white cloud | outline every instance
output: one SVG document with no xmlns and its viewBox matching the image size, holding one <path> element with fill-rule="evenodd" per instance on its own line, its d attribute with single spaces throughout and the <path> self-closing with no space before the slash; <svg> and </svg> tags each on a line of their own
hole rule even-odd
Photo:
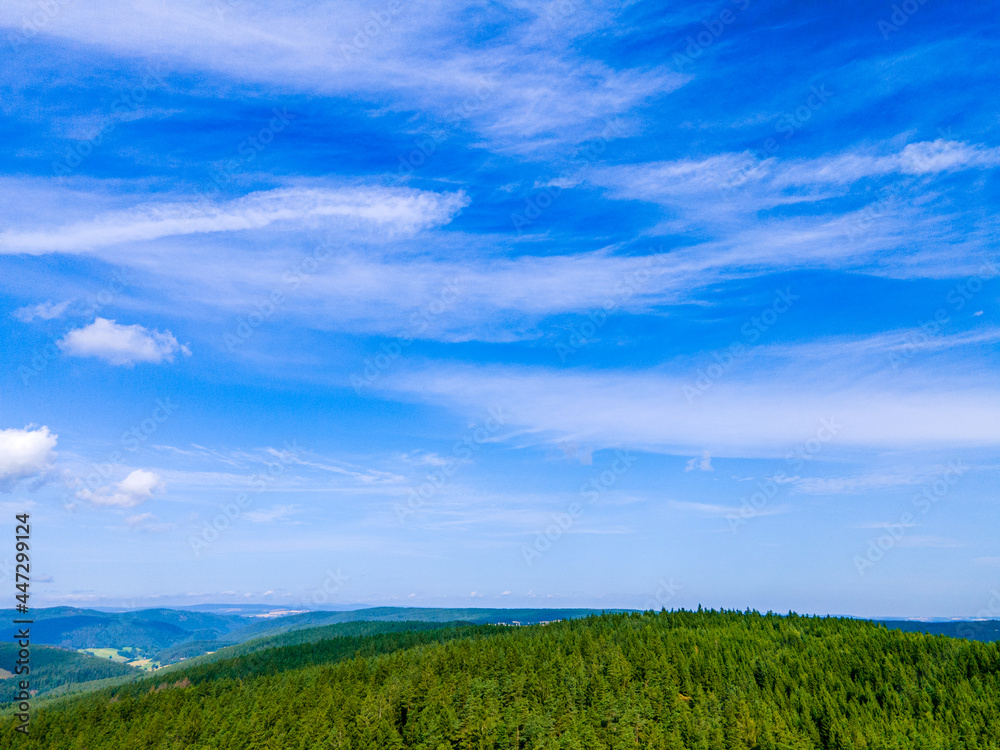
<svg viewBox="0 0 1000 750">
<path fill-rule="evenodd" d="M 22 429 L 12 428 L 0 430 L 0 489 L 10 485 L 15 481 L 40 474 L 48 469 L 52 455 L 52 451 L 56 445 L 58 436 L 50 433 L 48 426 L 36 428 L 29 426 Z"/>
<path fill-rule="evenodd" d="M 715 517 L 725 517 L 738 515 L 740 508 L 739 506 L 730 506 L 718 504 L 687 501 L 669 501 L 668 506 L 676 510 L 692 512 Z"/>
<path fill-rule="evenodd" d="M 711 456 L 710 452 L 705 450 L 700 458 L 691 458 L 687 463 L 685 467 L 685 472 L 689 472 L 696 469 L 702 471 L 712 471 L 714 470 L 711 464 Z"/>
<path fill-rule="evenodd" d="M 739 519 L 746 511 L 746 506 L 733 506 L 709 503 L 686 501 L 669 501 L 668 506 L 676 510 L 696 513 L 704 516 L 731 519 Z M 753 517 L 780 515 L 790 512 L 791 506 L 785 504 L 781 505 L 770 505 L 759 508 L 753 509 Z"/>
<path fill-rule="evenodd" d="M 171 524 L 161 523 L 154 514 L 147 512 L 130 516 L 125 519 L 127 527 L 131 530 L 136 531 L 142 531 L 161 532 L 169 530 L 172 526 Z"/>
<path fill-rule="evenodd" d="M 901 548 L 931 548 L 946 549 L 959 548 L 964 546 L 961 542 L 952 539 L 929 535 L 913 536 L 905 536 L 905 535 L 895 540 L 895 545 Z"/>
<path fill-rule="evenodd" d="M 453 458 L 446 458 L 436 453 L 422 450 L 415 450 L 409 452 L 400 454 L 399 458 L 404 464 L 415 466 L 427 466 L 440 467 L 447 466 L 455 461 Z"/>
<path fill-rule="evenodd" d="M 93 323 L 82 328 L 69 331 L 58 343 L 63 352 L 71 356 L 100 358 L 114 365 L 132 366 L 137 362 L 159 363 L 165 361 L 172 362 L 176 353 L 190 354 L 188 347 L 179 343 L 171 332 L 151 330 L 139 325 L 121 325 L 112 320 L 98 317 Z"/>
<path fill-rule="evenodd" d="M 270 508 L 245 512 L 245 517 L 249 520 L 256 523 L 272 523 L 276 521 L 282 520 L 297 512 L 297 506 L 291 505 L 275 505 Z"/>
<path fill-rule="evenodd" d="M 923 470 L 906 474 L 877 474 L 849 477 L 791 477 L 787 479 L 793 486 L 793 491 L 799 493 L 840 496 L 896 487 L 918 485 L 933 474 L 927 470 Z"/>
<path fill-rule="evenodd" d="M 667 204 L 704 202 L 706 194 L 716 194 L 721 208 L 741 207 L 755 209 L 765 206 L 826 198 L 828 193 L 801 194 L 791 195 L 779 192 L 782 188 L 824 185 L 839 186 L 865 178 L 892 175 L 922 175 L 973 169 L 988 169 L 1000 166 L 1000 148 L 992 148 L 952 141 L 938 140 L 909 144 L 900 151 L 884 155 L 853 152 L 807 159 L 785 160 L 775 157 L 761 161 L 749 152 L 717 154 L 703 158 L 618 165 L 596 168 L 585 173 L 585 179 L 592 184 L 610 188 L 617 197 L 643 199 Z M 762 186 L 772 192 L 760 192 Z M 746 196 L 747 191 L 753 191 L 753 196 Z"/>
<path fill-rule="evenodd" d="M 669 249 L 660 260 L 622 254 L 617 247 L 567 254 L 510 254 L 509 240 L 500 236 L 468 235 L 455 231 L 391 240 L 368 233 L 346 245 L 337 234 L 338 251 L 327 254 L 282 303 L 282 313 L 311 328 L 396 336 L 407 332 L 424 339 L 452 341 L 517 341 L 557 335 L 555 329 L 538 326 L 544 316 L 568 312 L 594 310 L 610 302 L 616 314 L 642 312 L 706 298 L 706 290 L 724 282 L 788 270 L 809 268 L 851 270 L 896 277 L 946 277 L 977 270 L 982 261 L 968 267 L 987 239 L 944 217 L 930 217 L 914 206 L 905 206 L 873 218 L 861 210 L 838 215 L 775 217 L 729 224 L 715 222 L 708 231 L 720 238 Z M 259 232 L 239 239 L 214 233 L 146 245 L 139 252 L 129 245 L 99 251 L 108 261 L 137 268 L 166 294 L 161 310 L 173 315 L 179 308 L 196 315 L 214 310 L 243 317 L 273 291 L 288 292 L 288 273 L 312 261 L 317 240 L 290 228 L 278 241 Z M 692 192 L 683 208 L 691 211 L 675 228 L 689 227 L 728 201 L 708 201 Z M 437 208 L 426 214 L 444 222 L 450 214 L 437 193 L 419 193 Z M 449 301 L 442 311 L 426 314 L 446 295 Z M 97 211 L 98 216 L 124 216 L 129 213 Z M 61 205 L 58 192 L 50 194 L 53 202 Z M 253 252 L 254 263 L 246 263 L 248 251 Z M 420 325 L 413 324 L 415 309 Z"/>
<path fill-rule="evenodd" d="M 837 184 L 852 182 L 860 179 L 894 174 L 921 175 L 972 169 L 988 169 L 1000 166 L 1000 148 L 990 148 L 959 142 L 940 139 L 909 144 L 897 153 L 882 156 L 856 153 L 791 162 L 779 166 L 773 171 L 776 185 L 798 185 L 822 182 Z"/>
<path fill-rule="evenodd" d="M 503 409 L 511 426 L 519 426 L 554 444 L 570 436 L 594 444 L 595 448 L 626 445 L 683 455 L 708 448 L 715 455 L 781 456 L 816 433 L 822 419 L 834 418 L 841 427 L 830 445 L 908 448 L 954 445 L 1000 445 L 1000 391 L 987 379 L 969 371 L 967 379 L 938 379 L 914 366 L 913 378 L 893 377 L 853 359 L 826 368 L 824 382 L 817 382 L 809 356 L 775 361 L 772 353 L 764 350 L 745 355 L 739 379 L 722 374 L 702 391 L 697 388 L 699 362 L 640 372 L 568 372 L 552 368 L 453 366 L 433 366 L 388 374 L 379 388 L 474 415 L 486 404 Z"/>
<path fill-rule="evenodd" d="M 165 489 L 165 484 L 160 476 L 153 472 L 141 469 L 136 469 L 129 474 L 113 488 L 106 487 L 100 489 L 95 492 L 85 488 L 80 490 L 75 494 L 78 498 L 87 500 L 97 505 L 127 508 L 136 506 L 152 498 L 157 493 Z"/>
<path fill-rule="evenodd" d="M 193 202 L 146 204 L 130 210 L 104 213 L 91 220 L 46 229 L 8 229 L 0 234 L 0 253 L 14 254 L 77 253 L 113 245 L 148 241 L 174 236 L 261 229 L 281 222 L 301 223 L 337 219 L 404 232 L 412 232 L 449 222 L 469 201 L 463 192 L 441 194 L 403 188 L 375 188 L 353 187 L 340 189 L 290 188 L 252 193 L 239 199 L 221 203 Z"/>
<path fill-rule="evenodd" d="M 612 198 L 649 201 L 672 209 L 652 234 L 671 235 L 695 233 L 717 238 L 694 248 L 716 268 L 728 255 L 730 266 L 762 260 L 773 268 L 782 255 L 787 265 L 816 267 L 835 262 L 838 268 L 851 267 L 868 270 L 874 262 L 913 271 L 937 256 L 944 266 L 953 259 L 984 254 L 992 228 L 970 228 L 967 215 L 955 212 L 953 206 L 913 178 L 1000 166 L 1000 149 L 940 140 L 914 143 L 891 152 L 886 145 L 864 152 L 860 150 L 806 159 L 758 158 L 750 152 L 713 154 L 703 158 L 613 165 L 581 170 L 574 180 L 607 189 Z M 886 192 L 878 192 L 869 206 L 847 211 L 831 212 L 829 199 L 847 195 L 858 181 L 871 178 L 884 179 Z M 811 203 L 808 210 L 774 216 L 772 208 Z M 905 253 L 885 253 L 905 249 Z"/>
<path fill-rule="evenodd" d="M 73 300 L 67 300 L 57 304 L 50 302 L 46 302 L 31 306 L 25 306 L 14 311 L 13 316 L 22 322 L 29 323 L 36 319 L 49 320 L 61 317 Z"/>
<path fill-rule="evenodd" d="M 751 153 L 724 153 L 700 159 L 687 159 L 600 167 L 589 171 L 586 176 L 588 182 L 600 186 L 611 188 L 615 196 L 630 198 L 638 198 L 660 202 L 671 202 L 689 197 L 693 193 L 701 194 L 720 191 L 739 184 L 743 181 L 761 177 L 767 172 L 766 166 L 770 162 L 759 162 Z"/>
<path fill-rule="evenodd" d="M 586 54 L 578 39 L 584 34 L 619 34 L 623 27 L 615 9 L 574 2 L 568 12 L 554 12 L 549 3 L 508 5 L 431 0 L 418 6 L 401 3 L 397 14 L 367 2 L 323 2 L 290 6 L 241 3 L 209 4 L 180 0 L 169 4 L 90 2 L 85 8 L 66 3 L 46 24 L 44 33 L 110 49 L 113 55 L 147 60 L 153 48 L 160 59 L 181 70 L 202 69 L 230 79 L 277 85 L 282 89 L 366 97 L 380 110 L 424 111 L 441 121 L 469 127 L 504 144 L 527 148 L 588 138 L 587 131 L 600 131 L 603 122 L 682 85 L 689 77 L 664 68 L 616 69 Z M 35 0 L 10 0 L 0 5 L 0 21 L 16 27 L 38 10 Z M 500 21 L 508 27 L 502 35 L 479 35 L 471 43 L 468 28 L 492 28 Z"/>
</svg>

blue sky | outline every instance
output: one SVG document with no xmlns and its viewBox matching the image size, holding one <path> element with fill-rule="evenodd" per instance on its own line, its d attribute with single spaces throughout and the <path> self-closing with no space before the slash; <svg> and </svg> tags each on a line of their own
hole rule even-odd
<svg viewBox="0 0 1000 750">
<path fill-rule="evenodd" d="M 941 2 L 593 4 L 570 0 L 541 3 L 191 3 L 10 2 L 2 8 L 0 204 L 0 502 L 5 513 L 32 513 L 34 604 L 108 606 L 240 601 L 295 605 L 731 607 L 879 616 L 1000 616 L 998 327 L 1000 126 L 996 86 L 997 22 L 989 7 Z"/>
</svg>

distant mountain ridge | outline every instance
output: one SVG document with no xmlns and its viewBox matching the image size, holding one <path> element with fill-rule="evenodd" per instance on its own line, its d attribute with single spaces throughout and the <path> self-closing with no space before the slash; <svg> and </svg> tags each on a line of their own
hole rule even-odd
<svg viewBox="0 0 1000 750">
<path fill-rule="evenodd" d="M 879 620 L 880 623 L 891 629 L 896 629 L 911 632 L 920 632 L 935 635 L 942 635 L 986 642 L 1000 641 L 1000 619 L 987 620 L 931 621 L 897 620 Z"/>
<path fill-rule="evenodd" d="M 624 612 L 629 610 L 569 609 L 535 609 L 376 607 L 342 611 L 311 611 L 265 618 L 268 608 L 257 605 L 204 605 L 197 609 L 154 608 L 113 612 L 64 606 L 32 610 L 34 643 L 51 645 L 74 650 L 89 648 L 132 648 L 163 663 L 171 663 L 255 639 L 276 636 L 296 630 L 363 621 L 492 624 L 529 624 L 566 619 L 575 619 L 602 612 Z M 929 633 L 989 642 L 1000 640 L 1000 620 L 959 621 L 877 620 L 888 628 Z M 16 633 L 10 624 L 4 626 L 4 640 L 11 641 Z M 6 624 L 15 618 L 15 610 L 3 610 Z M 235 614 L 232 609 L 250 613 Z"/>
<path fill-rule="evenodd" d="M 34 643 L 47 644 L 69 649 L 132 647 L 150 655 L 161 649 L 182 641 L 216 639 L 246 623 L 248 618 L 168 609 L 147 609 L 116 613 L 69 607 L 32 609 L 32 639 Z M 4 610 L 5 621 L 4 640 L 12 640 L 16 632 L 11 622 L 16 616 L 14 610 Z"/>
<path fill-rule="evenodd" d="M 379 607 L 345 611 L 313 611 L 275 617 L 263 617 L 256 613 L 248 615 L 160 608 L 111 612 L 70 607 L 33 609 L 32 642 L 76 650 L 87 648 L 133 648 L 144 655 L 166 663 L 188 658 L 257 638 L 277 635 L 294 630 L 361 621 L 449 623 L 459 621 L 475 624 L 528 624 L 565 619 L 574 619 L 606 611 L 595 609 L 511 609 Z M 12 626 L 6 625 L 3 638 L 11 640 L 15 633 Z M 3 610 L 6 623 L 15 618 L 15 610 Z"/>
</svg>

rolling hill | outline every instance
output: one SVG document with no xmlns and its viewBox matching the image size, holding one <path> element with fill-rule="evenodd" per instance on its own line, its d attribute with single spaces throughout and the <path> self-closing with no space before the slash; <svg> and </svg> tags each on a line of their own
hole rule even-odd
<svg viewBox="0 0 1000 750">
<path fill-rule="evenodd" d="M 613 748 L 757 750 L 787 748 L 975 748 L 986 750 L 1000 748 L 1000 645 L 906 632 L 863 620 L 702 610 L 596 616 L 523 629 L 483 625 L 338 638 L 256 651 L 209 664 L 194 665 L 112 688 L 44 703 L 35 709 L 30 737 L 14 737 L 14 720 L 8 715 L 0 726 L 0 746 L 34 748 L 86 747 L 90 750 L 164 748 L 405 748 L 439 750 L 446 748 Z"/>
<path fill-rule="evenodd" d="M 138 676 L 140 670 L 122 663 L 55 647 L 39 645 L 31 645 L 30 678 L 31 689 L 41 695 L 67 684 L 81 683 L 111 678 Z M 13 674 L 19 647 L 12 643 L 2 642 L 0 648 L 0 693 L 8 700 L 17 693 L 17 684 L 20 678 Z"/>
<path fill-rule="evenodd" d="M 556 619 L 583 617 L 598 611 L 582 609 L 516 609 L 447 609 L 384 607 L 332 612 L 314 611 L 272 618 L 251 614 L 223 614 L 190 610 L 152 609 L 112 612 L 64 607 L 33 609 L 32 641 L 69 649 L 100 648 L 134 648 L 140 654 L 164 663 L 170 663 L 257 638 L 276 635 L 299 629 L 361 621 L 399 622 L 414 621 L 430 622 L 511 623 L 515 621 L 527 624 Z M 6 623 L 15 618 L 15 610 L 2 610 Z M 10 640 L 15 633 L 9 624 L 5 629 L 5 639 Z"/>
<path fill-rule="evenodd" d="M 215 639 L 246 623 L 248 618 L 166 609 L 152 609 L 115 613 L 66 607 L 32 609 L 32 642 L 59 646 L 67 649 L 132 647 L 149 656 L 166 647 L 183 641 Z M 10 623 L 16 616 L 14 610 L 3 610 L 5 622 Z M 10 640 L 14 633 L 13 626 L 7 624 L 3 639 Z"/>
</svg>

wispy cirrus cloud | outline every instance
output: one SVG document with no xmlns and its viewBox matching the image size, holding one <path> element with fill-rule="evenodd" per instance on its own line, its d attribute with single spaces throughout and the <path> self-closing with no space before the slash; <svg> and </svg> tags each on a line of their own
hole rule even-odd
<svg viewBox="0 0 1000 750">
<path fill-rule="evenodd" d="M 876 373 L 859 377 L 846 362 L 838 376 L 820 383 L 802 373 L 803 362 L 781 365 L 771 362 L 752 377 L 753 368 L 747 363 L 739 380 L 721 378 L 701 395 L 688 400 L 683 387 L 690 387 L 698 376 L 694 367 L 686 376 L 674 370 L 657 369 L 644 372 L 565 372 L 550 368 L 431 365 L 389 377 L 382 388 L 399 396 L 449 406 L 470 415 L 483 404 L 509 404 L 511 423 L 554 443 L 568 436 L 602 446 L 628 445 L 688 455 L 707 446 L 713 455 L 783 456 L 788 448 L 815 434 L 820 420 L 834 415 L 843 428 L 836 436 L 837 445 L 905 448 L 1000 444 L 1000 391 L 975 378 L 964 384 L 954 381 L 924 380 L 918 384 L 888 380 Z"/>
<path fill-rule="evenodd" d="M 965 546 L 960 540 L 932 535 L 922 535 L 908 536 L 904 535 L 895 541 L 895 545 L 901 548 L 926 549 L 956 549 Z"/>
<path fill-rule="evenodd" d="M 56 319 L 62 316 L 73 301 L 72 299 L 59 303 L 45 302 L 34 305 L 22 307 L 14 311 L 13 316 L 22 322 L 29 323 L 37 319 L 46 320 Z"/>
<path fill-rule="evenodd" d="M 286 519 L 299 511 L 299 507 L 292 505 L 276 505 L 269 508 L 248 511 L 244 514 L 247 519 L 255 523 L 267 524 Z"/>
<path fill-rule="evenodd" d="M 703 471 L 712 471 L 714 470 L 711 463 L 711 455 L 709 451 L 704 451 L 700 458 L 693 458 L 689 460 L 685 466 L 685 472 L 688 472 L 696 470 Z"/>
<path fill-rule="evenodd" d="M 747 506 L 737 505 L 727 505 L 711 503 L 686 501 L 669 501 L 667 507 L 682 513 L 688 513 L 713 518 L 718 518 L 735 520 L 740 519 L 747 513 Z M 791 512 L 794 508 L 788 504 L 770 504 L 757 508 L 753 508 L 753 517 L 761 517 L 783 515 Z"/>
<path fill-rule="evenodd" d="M 749 152 L 715 154 L 702 158 L 596 167 L 581 174 L 581 178 L 595 185 L 611 189 L 613 197 L 636 198 L 669 204 L 690 204 L 712 193 L 719 198 L 720 207 L 755 209 L 776 205 L 822 200 L 831 196 L 830 192 L 816 189 L 824 186 L 836 188 L 862 179 L 895 175 L 927 175 L 968 170 L 992 169 L 1000 165 L 1000 148 L 939 139 L 912 143 L 897 151 L 882 154 L 859 150 L 804 159 L 788 159 L 774 157 L 762 160 Z M 786 188 L 806 188 L 813 191 L 783 192 Z"/>
<path fill-rule="evenodd" d="M 343 220 L 408 232 L 448 222 L 469 201 L 463 192 L 440 194 L 401 188 L 355 188 L 333 189 L 288 188 L 252 193 L 236 200 L 213 203 L 203 202 L 150 203 L 129 210 L 100 214 L 92 220 L 49 229 L 8 229 L 0 234 L 0 253 L 20 253 L 34 255 L 48 253 L 77 253 L 125 243 L 145 242 L 173 236 L 257 230 L 279 223 L 301 224 L 314 221 Z"/>
<path fill-rule="evenodd" d="M 778 162 L 772 172 L 774 183 L 779 186 L 820 183 L 843 184 L 866 178 L 897 174 L 904 175 L 924 175 L 978 169 L 990 169 L 1000 166 L 1000 148 L 939 139 L 908 144 L 901 151 L 884 155 L 850 153 L 789 162 L 783 165 Z"/>
<path fill-rule="evenodd" d="M 792 485 L 791 491 L 795 493 L 840 496 L 901 487 L 918 486 L 934 476 L 934 471 L 928 468 L 907 472 L 873 473 L 859 476 L 837 477 L 790 477 L 785 480 Z"/>
<path fill-rule="evenodd" d="M 152 48 L 178 69 L 195 68 L 249 83 L 275 85 L 315 93 L 369 98 L 377 107 L 402 108 L 416 102 L 440 121 L 458 122 L 500 146 L 527 149 L 585 139 L 609 118 L 680 87 L 690 77 L 663 67 L 615 67 L 582 52 L 575 40 L 586 34 L 618 28 L 618 12 L 577 2 L 561 11 L 547 4 L 512 7 L 434 2 L 421 6 L 419 12 L 403 3 L 376 6 L 363 2 L 305 4 L 290 9 L 234 4 L 213 7 L 185 1 L 162 7 L 138 2 L 119 4 L 97 2 L 84 9 L 65 4 L 45 23 L 44 34 L 104 48 L 118 55 L 145 59 Z M 15 26 L 37 9 L 29 0 L 15 0 L 0 9 L 0 24 Z M 506 26 L 504 35 L 486 34 L 473 43 L 467 32 L 469 24 L 486 28 Z"/>
<path fill-rule="evenodd" d="M 147 512 L 130 516 L 125 519 L 126 525 L 129 530 L 136 531 L 162 533 L 169 531 L 173 528 L 173 524 L 161 522 L 153 513 Z"/>
</svg>

